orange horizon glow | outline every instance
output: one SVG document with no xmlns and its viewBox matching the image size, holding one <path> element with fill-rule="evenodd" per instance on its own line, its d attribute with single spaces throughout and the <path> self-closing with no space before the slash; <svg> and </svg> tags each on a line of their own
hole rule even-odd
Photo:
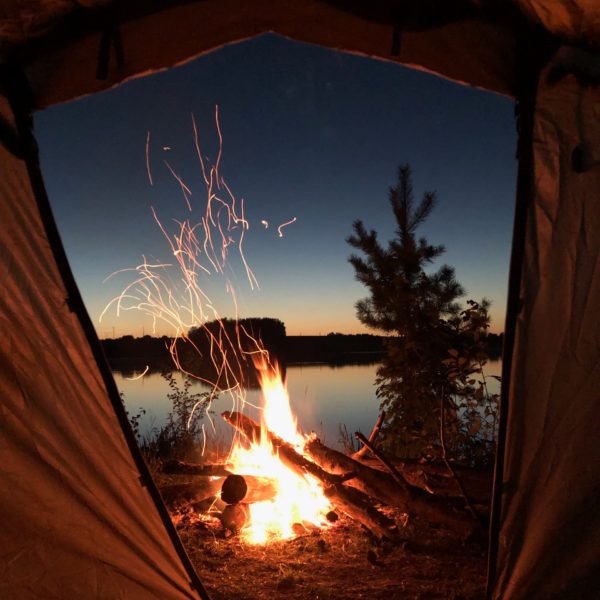
<svg viewBox="0 0 600 600">
<path fill-rule="evenodd" d="M 287 321 L 283 315 L 253 314 L 248 317 L 279 319 L 285 324 L 287 336 L 325 336 L 330 333 L 338 333 L 346 335 L 352 335 L 367 334 L 379 336 L 385 334 L 368 329 L 352 318 L 337 321 L 325 315 L 316 319 L 314 315 L 304 320 Z M 96 325 L 96 333 L 100 339 L 111 339 L 131 335 L 135 337 L 142 337 L 147 334 L 156 337 L 172 337 L 172 330 L 157 325 L 153 333 L 151 319 L 141 319 L 139 313 L 136 319 L 131 319 L 134 315 L 130 313 L 126 316 L 122 315 L 119 319 L 113 321 L 106 318 L 102 323 Z M 494 311 L 492 306 L 491 316 L 492 318 L 489 333 L 498 334 L 503 333 L 504 314 L 498 315 L 499 311 Z M 234 319 L 237 315 L 224 315 L 223 318 Z M 244 318 L 241 314 L 236 317 Z"/>
</svg>

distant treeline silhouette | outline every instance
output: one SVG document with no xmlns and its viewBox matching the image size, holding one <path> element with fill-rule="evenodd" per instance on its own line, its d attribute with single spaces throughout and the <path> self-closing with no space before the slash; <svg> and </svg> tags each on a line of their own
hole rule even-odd
<svg viewBox="0 0 600 600">
<path fill-rule="evenodd" d="M 352 334 L 330 333 L 324 336 L 288 336 L 283 322 L 274 318 L 247 318 L 237 321 L 230 319 L 209 322 L 202 327 L 191 329 L 189 334 L 190 342 L 179 340 L 176 346 L 179 358 L 186 369 L 194 372 L 207 368 L 212 353 L 218 363 L 220 356 L 214 351 L 217 346 L 223 348 L 230 362 L 235 355 L 236 368 L 244 369 L 252 367 L 252 357 L 258 348 L 257 343 L 268 351 L 271 356 L 283 364 L 324 362 L 334 364 L 360 364 L 376 362 L 385 353 L 384 337 L 370 334 Z M 106 357 L 113 368 L 125 370 L 141 368 L 148 364 L 153 370 L 169 370 L 174 367 L 169 348 L 174 339 L 167 336 L 155 337 L 147 335 L 137 338 L 127 335 L 114 339 L 103 339 L 102 343 Z M 503 334 L 489 334 L 485 338 L 488 353 L 491 358 L 499 358 L 502 352 Z"/>
</svg>

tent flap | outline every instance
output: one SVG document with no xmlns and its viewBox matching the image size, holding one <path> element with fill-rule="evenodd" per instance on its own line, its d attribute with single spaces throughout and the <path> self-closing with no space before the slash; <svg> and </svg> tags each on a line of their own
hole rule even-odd
<svg viewBox="0 0 600 600">
<path fill-rule="evenodd" d="M 78 315 L 71 311 L 69 297 L 42 222 L 25 162 L 0 145 L 0 202 L 2 286 L 0 297 L 0 457 L 0 479 L 3 491 L 0 495 L 0 598 L 120 598 L 194 599 L 199 597 L 161 518 L 155 500 L 140 480 L 140 474 Z M 0 95 L 0 113 L 5 126 L 17 130 L 8 100 Z"/>
<path fill-rule="evenodd" d="M 600 446 L 598 442 L 598 404 L 600 394 L 600 193 L 600 96 L 597 89 L 581 86 L 574 75 L 568 73 L 558 81 L 548 75 L 565 54 L 561 52 L 542 76 L 538 92 L 533 135 L 533 196 L 529 209 L 521 287 L 522 309 L 518 318 L 509 396 L 507 431 L 496 589 L 493 598 L 517 600 L 577 598 L 596 598 L 600 583 L 600 514 Z M 574 158 L 583 146 L 586 155 L 584 168 L 575 169 Z"/>
</svg>

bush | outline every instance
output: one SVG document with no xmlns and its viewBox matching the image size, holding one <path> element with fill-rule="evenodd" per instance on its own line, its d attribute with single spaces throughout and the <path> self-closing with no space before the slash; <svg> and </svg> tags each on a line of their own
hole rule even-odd
<svg viewBox="0 0 600 600">
<path fill-rule="evenodd" d="M 183 381 L 183 388 L 179 385 L 173 372 L 162 373 L 162 377 L 168 382 L 170 390 L 167 397 L 171 403 L 171 409 L 163 426 L 159 427 L 153 427 L 147 435 L 143 435 L 140 430 L 140 420 L 147 412 L 140 407 L 138 414 L 132 415 L 127 411 L 128 418 L 141 449 L 145 456 L 150 459 L 171 460 L 169 459 L 191 460 L 197 458 L 201 452 L 202 421 L 209 408 L 211 397 L 211 392 L 191 393 L 192 380 L 186 377 Z"/>
</svg>

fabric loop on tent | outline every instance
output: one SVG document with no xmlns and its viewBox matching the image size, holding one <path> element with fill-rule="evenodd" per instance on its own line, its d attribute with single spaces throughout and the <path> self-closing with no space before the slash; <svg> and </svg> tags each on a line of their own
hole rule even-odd
<svg viewBox="0 0 600 600">
<path fill-rule="evenodd" d="M 576 112 L 576 119 L 579 138 L 579 142 L 572 151 L 571 160 L 573 170 L 578 173 L 583 173 L 600 164 L 600 153 L 594 150 L 593 142 L 588 137 L 587 132 L 591 129 L 585 120 L 586 108 L 586 99 L 589 94 L 588 89 L 600 85 L 600 52 L 593 52 L 585 49 L 573 47 L 562 47 L 552 61 L 547 80 L 550 85 L 555 85 L 565 77 L 570 75 L 574 76 L 580 87 L 578 93 Z"/>
<path fill-rule="evenodd" d="M 116 21 L 112 21 L 105 29 L 102 34 L 98 54 L 98 61 L 96 75 L 97 80 L 106 80 L 108 77 L 111 51 L 111 47 L 114 48 L 117 66 L 120 67 L 124 64 L 124 56 L 121 32 L 119 25 Z"/>
<path fill-rule="evenodd" d="M 23 158 L 25 153 L 22 140 L 20 138 L 13 125 L 6 120 L 1 114 L 0 117 L 0 143 L 14 156 L 18 158 Z"/>
<path fill-rule="evenodd" d="M 16 99 L 22 107 L 26 108 L 26 112 L 30 115 L 33 104 L 33 96 L 31 88 L 23 70 L 17 65 L 5 63 L 0 66 L 0 94 L 6 97 L 11 97 Z M 10 123 L 4 116 L 0 114 L 0 143 L 16 158 L 25 159 L 27 152 L 27 144 L 33 144 L 37 153 L 37 148 L 34 136 L 29 136 L 27 143 L 19 133 L 17 124 Z M 33 120 L 29 117 L 27 124 L 27 129 L 31 131 L 33 124 Z"/>
<path fill-rule="evenodd" d="M 402 31 L 404 22 L 403 14 L 398 3 L 396 5 L 394 10 L 395 14 L 393 29 L 392 34 L 392 43 L 390 52 L 390 56 L 396 57 L 400 56 L 401 47 L 402 43 Z"/>
</svg>

